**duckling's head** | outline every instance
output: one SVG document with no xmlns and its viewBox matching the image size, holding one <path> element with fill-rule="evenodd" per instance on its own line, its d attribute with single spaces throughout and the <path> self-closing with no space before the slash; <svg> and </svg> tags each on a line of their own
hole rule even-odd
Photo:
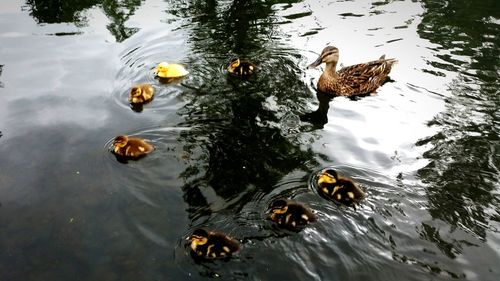
<svg viewBox="0 0 500 281">
<path fill-rule="evenodd" d="M 158 74 L 162 73 L 166 73 L 168 71 L 169 63 L 165 62 L 162 62 L 158 64 L 156 69 L 156 73 Z"/>
<path fill-rule="evenodd" d="M 236 58 L 232 60 L 231 61 L 227 69 L 230 73 L 233 73 L 237 67 L 239 67 L 241 62 L 239 58 Z"/>
<path fill-rule="evenodd" d="M 317 184 L 321 187 L 324 184 L 335 184 L 338 180 L 338 175 L 336 171 L 331 169 L 326 169 L 328 170 L 323 171 L 321 175 L 318 178 Z"/>
<path fill-rule="evenodd" d="M 332 63 L 336 64 L 338 62 L 339 54 L 339 49 L 333 46 L 328 46 L 326 47 L 325 47 L 321 53 L 321 54 L 313 63 L 308 66 L 308 68 L 314 68 L 322 64 L 323 63 L 328 63 L 326 64 Z"/>
<path fill-rule="evenodd" d="M 285 213 L 288 209 L 288 201 L 285 199 L 278 199 L 274 201 L 273 201 L 270 206 L 270 211 L 273 213 L 277 214 L 281 214 Z"/>
<path fill-rule="evenodd" d="M 140 87 L 136 85 L 137 86 L 132 87 L 131 92 L 130 90 L 130 95 L 133 97 L 137 97 L 141 96 L 142 92 L 142 91 L 141 87 Z"/>
<path fill-rule="evenodd" d="M 208 242 L 208 238 L 209 234 L 207 230 L 203 229 L 200 228 L 193 231 L 193 232 L 188 238 L 191 242 L 191 248 L 194 250 L 196 250 L 197 246 L 206 244 Z"/>
<path fill-rule="evenodd" d="M 128 141 L 128 137 L 124 135 L 120 135 L 116 137 L 115 138 L 113 141 L 113 145 L 116 147 L 122 147 L 126 146 L 126 145 Z"/>
</svg>

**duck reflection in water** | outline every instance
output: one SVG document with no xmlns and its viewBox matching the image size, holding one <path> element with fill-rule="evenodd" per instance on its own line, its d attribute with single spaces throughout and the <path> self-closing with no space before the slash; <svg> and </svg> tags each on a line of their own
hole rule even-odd
<svg viewBox="0 0 500 281">
<path fill-rule="evenodd" d="M 307 122 L 313 125 L 315 129 L 323 129 L 324 125 L 328 123 L 328 113 L 330 105 L 329 104 L 336 96 L 326 93 L 320 91 L 316 91 L 316 96 L 319 102 L 318 108 L 314 111 L 306 113 L 300 116 L 300 121 Z M 372 95 L 370 94 L 363 94 L 361 95 L 357 95 L 345 97 L 353 101 Z M 389 78 L 388 77 L 385 83 L 389 82 L 393 82 L 395 81 Z"/>
<path fill-rule="evenodd" d="M 316 129 L 323 129 L 324 125 L 328 123 L 328 118 L 329 102 L 333 99 L 332 95 L 321 92 L 318 91 L 316 95 L 319 102 L 318 108 L 315 111 L 306 113 L 300 116 L 300 120 L 304 122 L 308 122 L 312 124 Z"/>
</svg>

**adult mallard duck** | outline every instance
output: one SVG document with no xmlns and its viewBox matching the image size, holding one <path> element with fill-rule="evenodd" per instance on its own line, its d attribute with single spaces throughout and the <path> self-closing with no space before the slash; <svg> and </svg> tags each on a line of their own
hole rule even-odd
<svg viewBox="0 0 500 281">
<path fill-rule="evenodd" d="M 326 62 L 326 67 L 319 79 L 317 86 L 319 91 L 340 96 L 349 96 L 369 94 L 375 91 L 381 85 L 385 82 L 392 67 L 398 61 L 395 59 L 385 59 L 385 55 L 381 56 L 378 60 L 349 66 L 336 71 L 336 67 L 339 56 L 339 49 L 333 46 L 327 46 L 322 52 L 318 59 L 310 65 L 309 68 L 314 68 Z"/>
<path fill-rule="evenodd" d="M 236 252 L 240 249 L 240 243 L 236 240 L 230 237 L 223 233 L 211 231 L 205 229 L 201 228 L 193 231 L 193 233 L 185 239 L 190 241 L 190 247 L 197 258 L 209 259 L 226 258 L 230 256 Z"/>
<path fill-rule="evenodd" d="M 303 204 L 291 200 L 283 199 L 277 199 L 271 203 L 267 212 L 267 218 L 276 223 L 280 227 L 290 230 L 294 231 L 298 231 L 302 229 L 308 225 L 308 224 L 316 221 L 316 217 L 312 211 L 308 207 Z"/>
<path fill-rule="evenodd" d="M 321 171 L 318 177 L 317 183 L 318 191 L 325 197 L 346 205 L 351 205 L 360 201 L 365 197 L 365 195 L 361 188 L 352 180 L 346 177 L 339 175 L 335 170 L 331 169 L 326 169 Z"/>
<path fill-rule="evenodd" d="M 132 104 L 141 104 L 146 103 L 151 101 L 154 95 L 154 89 L 152 85 L 150 84 L 145 83 L 143 84 L 134 85 L 131 90 L 129 96 L 129 102 Z"/>
<path fill-rule="evenodd" d="M 227 66 L 227 71 L 232 75 L 242 77 L 249 77 L 253 75 L 256 70 L 256 65 L 247 60 L 236 58 L 230 62 L 228 68 Z"/>
<path fill-rule="evenodd" d="M 143 139 L 134 137 L 129 137 L 125 135 L 121 135 L 116 137 L 113 141 L 114 151 L 115 154 L 122 157 L 136 159 L 144 156 L 150 153 L 154 150 L 154 147 Z"/>
</svg>

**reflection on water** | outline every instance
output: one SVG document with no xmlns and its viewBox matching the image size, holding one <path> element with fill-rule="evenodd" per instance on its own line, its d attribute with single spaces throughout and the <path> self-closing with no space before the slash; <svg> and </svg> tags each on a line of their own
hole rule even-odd
<svg viewBox="0 0 500 281">
<path fill-rule="evenodd" d="M 224 280 L 447 280 L 451 279 L 496 280 L 499 275 L 499 187 L 498 68 L 500 56 L 496 40 L 499 17 L 494 0 L 473 4 L 463 0 L 437 1 L 168 1 L 157 0 L 141 1 L 39 1 L 25 0 L 24 11 L 0 10 L 0 35 L 4 52 L 0 54 L 0 195 L 0 280 L 174 280 L 220 278 Z M 340 47 L 342 65 L 350 65 L 387 55 L 401 61 L 390 74 L 394 82 L 383 85 L 376 95 L 353 99 L 316 93 L 314 86 L 322 70 L 305 70 L 327 43 Z M 192 259 L 184 237 L 199 226 L 228 233 L 242 242 L 242 250 L 229 261 L 200 263 Z M 340 205 L 319 196 L 311 184 L 316 172 L 330 166 L 358 182 L 367 195 L 356 208 Z M 319 220 L 298 233 L 282 232 L 265 219 L 264 213 L 275 198 L 289 198 L 308 205 Z M 140 136 L 155 145 L 155 151 L 139 161 L 119 162 L 110 151 L 112 138 L 120 134 Z M 154 79 L 153 69 L 161 60 L 185 65 L 191 75 L 170 84 Z M 140 111 L 133 111 L 126 100 L 132 84 L 152 83 L 156 97 Z M 230 76 L 224 68 L 233 57 L 249 58 L 260 70 L 248 80 Z M 115 38 L 114 44 L 96 30 L 103 27 Z M 73 23 L 79 31 L 70 30 L 57 23 Z"/>
<path fill-rule="evenodd" d="M 1 77 L 3 69 L 3 65 L 0 65 L 0 77 Z M 3 88 L 4 86 L 4 85 L 0 80 L 0 88 Z"/>
<path fill-rule="evenodd" d="M 121 42 L 136 33 L 139 29 L 125 26 L 130 17 L 141 4 L 142 0 L 88 0 L 74 1 L 26 0 L 26 4 L 30 6 L 30 15 L 37 20 L 38 23 L 73 23 L 77 26 L 84 26 L 88 24 L 88 20 L 84 11 L 99 4 L 106 16 L 112 21 L 106 26 L 110 33 L 115 37 L 116 41 Z"/>
<path fill-rule="evenodd" d="M 499 129 L 497 112 L 500 105 L 497 86 L 499 58 L 498 47 L 494 42 L 498 29 L 498 24 L 490 20 L 493 10 L 498 11 L 498 3 L 494 1 L 484 1 L 473 8 L 469 2 L 456 0 L 448 2 L 432 1 L 423 1 L 428 11 L 423 17 L 419 30 L 419 35 L 438 45 L 435 50 L 440 61 L 428 63 L 441 69 L 458 72 L 458 74 L 449 85 L 451 94 L 446 97 L 446 109 L 429 122 L 429 126 L 439 128 L 439 133 L 427 139 L 420 140 L 417 145 L 431 144 L 433 148 L 423 155 L 430 160 L 429 164 L 418 171 L 418 176 L 427 184 L 428 210 L 432 217 L 449 223 L 449 231 L 439 231 L 441 227 L 436 222 L 422 223 L 419 231 L 421 236 L 437 245 L 442 252 L 451 258 L 455 258 L 462 253 L 467 252 L 466 248 L 487 240 L 489 231 L 497 232 L 491 222 L 498 221 L 500 202 L 496 195 L 499 181 L 498 158 Z M 457 228 L 469 235 L 469 239 L 457 238 Z"/>
<path fill-rule="evenodd" d="M 65 1 L 29 0 L 26 0 L 26 3 L 29 7 L 31 16 L 39 23 L 56 23 L 69 22 L 77 24 L 75 25 L 80 25 L 86 22 L 86 19 L 83 13 L 83 11 L 101 2 L 100 0 L 93 0 L 75 1 L 71 2 Z"/>
</svg>

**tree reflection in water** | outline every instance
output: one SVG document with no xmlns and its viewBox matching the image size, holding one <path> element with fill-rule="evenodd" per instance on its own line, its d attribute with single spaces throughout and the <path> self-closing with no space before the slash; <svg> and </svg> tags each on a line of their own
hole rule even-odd
<svg viewBox="0 0 500 281">
<path fill-rule="evenodd" d="M 260 1 L 234 1 L 224 4 L 213 1 L 195 1 L 185 2 L 171 1 L 171 7 L 168 12 L 188 21 L 191 28 L 189 41 L 193 47 L 189 58 L 191 68 L 215 75 L 196 86 L 191 102 L 179 110 L 186 120 L 181 126 L 187 126 L 195 129 L 183 133 L 179 141 L 186 144 L 184 149 L 190 154 L 192 164 L 182 175 L 186 182 L 183 188 L 186 202 L 193 208 L 191 216 L 208 215 L 211 211 L 203 195 L 203 190 L 210 188 L 228 205 L 232 201 L 230 208 L 236 212 L 246 203 L 241 200 L 235 203 L 231 200 L 237 197 L 251 198 L 252 194 L 256 192 L 270 193 L 274 184 L 284 176 L 295 170 L 311 170 L 315 155 L 312 151 L 304 148 L 297 136 L 287 135 L 282 128 L 279 117 L 283 110 L 294 112 L 302 108 L 303 100 L 311 96 L 297 69 L 298 57 L 280 41 L 273 38 L 277 28 L 272 7 L 274 3 L 267 3 Z M 223 68 L 233 56 L 249 58 L 259 66 L 259 72 L 248 81 L 226 76 L 227 73 L 215 72 L 209 68 Z M 271 98 L 278 108 L 266 106 Z M 196 149 L 202 153 L 194 153 Z"/>
<path fill-rule="evenodd" d="M 110 32 L 119 43 L 125 40 L 138 31 L 138 28 L 125 27 L 125 22 L 133 15 L 135 11 L 141 4 L 142 0 L 75 0 L 71 1 L 57 0 L 26 0 L 26 4 L 30 7 L 30 15 L 39 23 L 73 23 L 78 27 L 86 26 L 88 21 L 83 12 L 87 9 L 91 8 L 96 5 L 100 5 L 103 11 L 111 22 L 107 27 Z"/>
<path fill-rule="evenodd" d="M 498 1 L 492 0 L 482 1 L 478 8 L 478 3 L 463 0 L 439 1 L 428 0 L 424 2 L 426 9 L 421 24 L 417 27 L 420 36 L 440 45 L 442 50 L 451 50 L 448 55 L 437 54 L 446 63 L 429 62 L 433 67 L 460 73 L 449 86 L 450 95 L 446 99 L 446 110 L 437 116 L 428 125 L 438 127 L 440 132 L 430 138 L 419 141 L 417 145 L 431 144 L 432 148 L 423 155 L 431 162 L 426 166 L 418 171 L 418 176 L 427 184 L 428 210 L 434 219 L 440 219 L 452 225 L 451 233 L 458 227 L 482 239 L 486 239 L 486 233 L 491 220 L 499 220 L 499 215 L 500 203 L 494 196 L 494 190 L 498 188 L 499 177 L 498 170 L 500 163 L 496 149 L 490 144 L 500 142 L 498 123 L 500 121 L 497 112 L 500 105 L 497 87 L 500 52 L 494 41 L 498 31 L 497 24 L 489 21 L 492 11 L 498 12 Z M 436 228 L 423 222 L 420 232 L 422 237 L 434 243 L 448 256 L 453 258 L 469 242 L 462 240 L 445 241 Z M 469 63 L 458 60 L 455 56 L 469 56 L 473 59 Z"/>
</svg>

